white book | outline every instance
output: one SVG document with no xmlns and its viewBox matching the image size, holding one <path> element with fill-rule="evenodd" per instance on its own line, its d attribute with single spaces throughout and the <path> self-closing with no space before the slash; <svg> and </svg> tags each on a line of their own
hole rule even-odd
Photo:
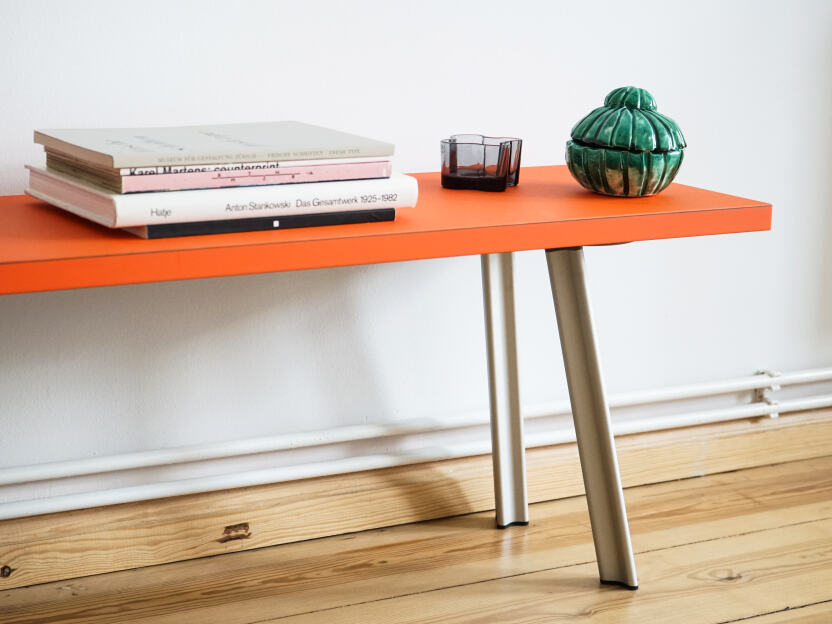
<svg viewBox="0 0 832 624">
<path fill-rule="evenodd" d="M 394 153 L 393 144 L 296 121 L 146 128 L 74 129 L 35 130 L 34 140 L 46 149 L 99 167 L 120 168 L 178 165 L 257 162 L 388 156 Z"/>
<path fill-rule="evenodd" d="M 58 207 L 108 227 L 118 228 L 160 224 L 325 213 L 344 211 L 414 207 L 418 197 L 418 184 L 414 177 L 395 173 L 389 178 L 286 185 L 255 186 L 126 194 L 110 193 L 65 175 L 28 165 L 30 176 L 26 193 Z"/>
</svg>

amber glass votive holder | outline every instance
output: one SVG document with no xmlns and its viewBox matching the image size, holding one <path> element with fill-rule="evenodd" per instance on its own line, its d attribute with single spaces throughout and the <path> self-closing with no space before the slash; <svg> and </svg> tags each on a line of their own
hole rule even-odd
<svg viewBox="0 0 832 624">
<path fill-rule="evenodd" d="M 470 189 L 488 191 L 503 191 L 509 186 L 514 186 L 518 184 L 522 143 L 522 139 L 507 137 L 493 137 L 471 134 L 460 134 L 441 141 L 441 154 L 442 160 L 441 179 L 442 187 L 450 189 Z"/>
</svg>

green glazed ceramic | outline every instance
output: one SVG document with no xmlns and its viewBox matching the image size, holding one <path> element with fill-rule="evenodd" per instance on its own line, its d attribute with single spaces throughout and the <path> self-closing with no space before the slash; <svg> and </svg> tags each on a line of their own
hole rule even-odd
<svg viewBox="0 0 832 624">
<path fill-rule="evenodd" d="M 671 119 L 657 112 L 655 101 L 648 91 L 634 87 L 623 87 L 614 90 L 607 95 L 603 106 L 592 111 L 573 127 L 566 149 L 566 162 L 573 177 L 585 188 L 601 194 L 624 197 L 637 197 L 651 195 L 661 192 L 672 182 L 681 165 L 686 144 L 678 125 Z"/>
</svg>

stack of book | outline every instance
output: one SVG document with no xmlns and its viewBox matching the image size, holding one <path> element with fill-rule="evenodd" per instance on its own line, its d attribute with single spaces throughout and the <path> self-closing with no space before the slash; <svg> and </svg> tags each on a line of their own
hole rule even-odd
<svg viewBox="0 0 832 624">
<path fill-rule="evenodd" d="M 35 131 L 35 140 L 46 151 L 46 168 L 29 166 L 29 185 L 26 192 L 53 205 L 110 228 L 119 228 L 146 238 L 154 238 L 394 220 L 396 209 L 414 206 L 419 192 L 415 178 L 391 172 L 392 144 L 299 122 L 285 122 L 128 129 L 68 129 Z"/>
</svg>

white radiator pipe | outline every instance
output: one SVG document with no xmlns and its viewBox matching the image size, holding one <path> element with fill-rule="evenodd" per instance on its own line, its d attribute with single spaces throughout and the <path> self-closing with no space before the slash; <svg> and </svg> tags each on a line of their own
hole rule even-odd
<svg viewBox="0 0 832 624">
<path fill-rule="evenodd" d="M 440 460 L 490 453 L 490 441 L 486 438 L 475 442 L 423 449 L 408 454 L 362 456 L 330 461 L 188 479 L 9 503 L 0 504 L 0 520 L 124 503 L 258 485 Z M 832 406 L 832 394 L 782 401 L 777 405 L 757 403 L 729 408 L 655 418 L 636 419 L 620 424 L 613 423 L 614 434 L 619 435 L 764 416 L 777 412 L 782 413 Z M 569 428 L 552 432 L 543 432 L 527 436 L 526 447 L 535 447 L 574 441 L 574 431 Z"/>
<path fill-rule="evenodd" d="M 0 469 L 0 486 L 101 473 L 202 461 L 300 448 L 305 448 L 397 436 L 422 434 L 488 424 L 488 412 L 484 410 L 444 417 L 440 419 L 420 419 L 398 424 L 356 425 L 320 431 L 295 433 L 231 441 L 39 464 Z M 832 367 L 786 373 L 773 377 L 761 374 L 741 378 L 611 395 L 609 402 L 611 409 L 620 408 L 760 389 L 776 384 L 782 386 L 832 381 Z M 531 419 L 571 414 L 568 401 L 530 406 L 523 410 L 525 418 Z"/>
</svg>

